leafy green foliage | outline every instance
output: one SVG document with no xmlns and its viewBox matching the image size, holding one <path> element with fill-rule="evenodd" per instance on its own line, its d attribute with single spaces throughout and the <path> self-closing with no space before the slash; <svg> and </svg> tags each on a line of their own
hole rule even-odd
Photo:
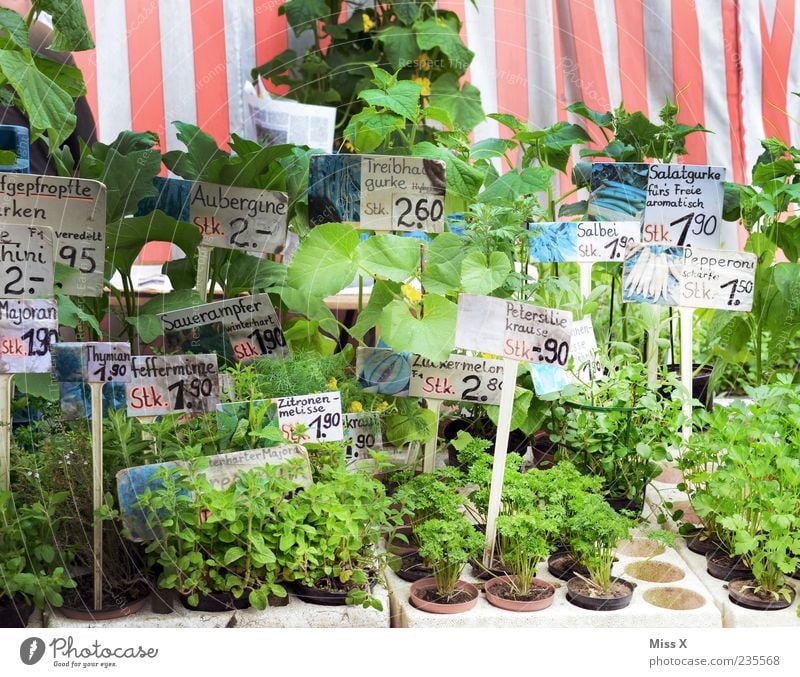
<svg viewBox="0 0 800 677">
<path fill-rule="evenodd" d="M 451 517 L 447 519 L 430 519 L 416 529 L 415 534 L 420 544 L 419 554 L 424 559 L 426 566 L 432 569 L 437 588 L 437 594 L 448 599 L 454 595 L 456 584 L 462 571 L 470 559 L 479 555 L 483 547 L 484 537 L 467 521 L 462 517 Z"/>
</svg>

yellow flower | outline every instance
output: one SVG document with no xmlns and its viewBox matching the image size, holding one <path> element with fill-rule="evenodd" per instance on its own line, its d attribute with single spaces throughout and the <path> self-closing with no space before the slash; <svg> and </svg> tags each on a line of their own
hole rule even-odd
<svg viewBox="0 0 800 677">
<path fill-rule="evenodd" d="M 420 93 L 422 96 L 426 96 L 430 95 L 431 91 L 431 83 L 429 78 L 425 77 L 416 76 L 412 76 L 411 80 L 416 83 L 420 85 L 422 89 Z"/>
<path fill-rule="evenodd" d="M 334 390 L 337 389 L 337 378 L 333 377 L 328 381 L 327 386 L 330 390 Z"/>
<path fill-rule="evenodd" d="M 363 13 L 362 18 L 363 32 L 369 32 L 375 25 L 373 20 L 367 13 Z"/>
<path fill-rule="evenodd" d="M 354 401 L 350 403 L 349 413 L 356 413 L 363 412 L 363 406 L 361 402 L 357 401 Z"/>
<path fill-rule="evenodd" d="M 380 401 L 375 408 L 375 412 L 376 411 L 380 412 L 388 408 L 389 404 L 387 401 Z"/>
<path fill-rule="evenodd" d="M 412 286 L 404 283 L 401 287 L 401 291 L 406 299 L 413 303 L 418 303 L 422 297 L 421 292 Z"/>
<path fill-rule="evenodd" d="M 355 147 L 353 145 L 349 140 L 345 140 L 343 144 L 344 149 L 348 151 L 349 152 L 353 152 L 355 151 Z"/>
<path fill-rule="evenodd" d="M 418 60 L 418 66 L 419 70 L 424 71 L 430 71 L 432 66 L 432 61 L 427 53 L 424 52 L 419 55 Z"/>
</svg>

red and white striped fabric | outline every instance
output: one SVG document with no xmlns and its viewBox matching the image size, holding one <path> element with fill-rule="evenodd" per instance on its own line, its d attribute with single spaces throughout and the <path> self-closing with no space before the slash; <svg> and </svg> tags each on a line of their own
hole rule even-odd
<svg viewBox="0 0 800 677">
<path fill-rule="evenodd" d="M 690 137 L 688 162 L 725 165 L 732 180 L 743 181 L 760 150 L 759 139 L 770 135 L 800 145 L 800 98 L 791 93 L 800 90 L 800 9 L 793 0 L 509 0 L 477 0 L 477 10 L 469 0 L 440 0 L 439 7 L 457 12 L 464 21 L 464 39 L 476 55 L 468 76 L 481 91 L 486 111 L 508 112 L 529 120 L 534 129 L 567 117 L 565 105 L 581 98 L 592 108 L 606 110 L 623 100 L 627 109 L 641 109 L 655 117 L 666 96 L 679 99 L 682 122 L 701 123 L 716 133 Z M 196 123 L 224 144 L 230 131 L 242 131 L 244 114 L 241 88 L 251 69 L 295 42 L 278 14 L 279 0 L 83 0 L 98 44 L 96 52 L 79 55 L 102 140 L 113 139 L 121 129 L 156 130 L 169 150 L 177 146 L 172 120 Z M 476 139 L 501 134 L 496 122 L 486 121 L 476 132 Z"/>
</svg>

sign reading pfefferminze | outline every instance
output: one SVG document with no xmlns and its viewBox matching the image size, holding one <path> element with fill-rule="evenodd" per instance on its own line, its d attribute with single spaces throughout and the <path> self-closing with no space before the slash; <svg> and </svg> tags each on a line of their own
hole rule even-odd
<svg viewBox="0 0 800 677">
<path fill-rule="evenodd" d="M 460 401 L 499 405 L 503 374 L 503 361 L 452 354 L 446 361 L 436 363 L 417 355 L 412 356 L 411 367 L 410 396 L 451 401 Z"/>
<path fill-rule="evenodd" d="M 598 221 L 588 222 L 539 222 L 530 224 L 530 260 L 536 262 L 592 262 L 622 261 L 628 242 L 638 242 L 641 238 L 641 224 L 637 221 L 602 222 Z"/>
<path fill-rule="evenodd" d="M 8 224 L 46 226 L 53 229 L 55 237 L 55 260 L 74 269 L 74 273 L 63 280 L 61 291 L 67 294 L 87 296 L 100 296 L 103 291 L 103 273 L 105 258 L 106 190 L 104 185 L 96 181 L 74 178 L 65 178 L 0 172 L 0 222 Z"/>
<path fill-rule="evenodd" d="M 54 273 L 54 235 L 51 228 L 38 226 L 2 225 L 0 229 L 0 298 L 53 297 Z"/>
<path fill-rule="evenodd" d="M 189 204 L 189 213 L 192 223 L 198 227 L 203 235 L 202 245 L 239 250 L 256 255 L 279 252 L 285 244 L 287 229 L 288 199 L 286 193 L 250 188 L 235 187 L 195 181 L 191 188 Z"/>
<path fill-rule="evenodd" d="M 134 356 L 131 360 L 131 379 L 126 386 L 127 410 L 128 416 L 153 416 L 176 412 L 199 413 L 214 411 L 219 401 L 219 380 L 217 355 L 174 355 L 150 356 Z"/>
<path fill-rule="evenodd" d="M 227 339 L 235 361 L 246 361 L 258 356 L 285 357 L 291 354 L 268 294 L 255 294 L 160 314 L 159 318 L 164 329 L 167 350 L 178 349 L 184 351 L 209 352 L 219 347 L 219 342 Z"/>
<path fill-rule="evenodd" d="M 757 258 L 754 254 L 734 251 L 724 251 L 691 247 L 640 244 L 628 246 L 623 272 L 623 300 L 626 301 L 698 308 L 749 311 L 752 307 Z"/>
<path fill-rule="evenodd" d="M 48 373 L 51 369 L 51 349 L 58 339 L 58 312 L 56 302 L 51 300 L 0 300 L 0 374 L 29 373 Z"/>
<path fill-rule="evenodd" d="M 53 346 L 53 377 L 55 381 L 63 383 L 74 382 L 125 383 L 131 380 L 131 345 L 126 342 L 66 342 Z"/>
<path fill-rule="evenodd" d="M 720 245 L 725 173 L 725 168 L 712 166 L 673 164 L 653 164 L 649 166 L 642 229 L 642 242 L 704 247 L 719 249 Z"/>
<path fill-rule="evenodd" d="M 569 359 L 572 324 L 572 312 L 534 306 L 515 301 L 475 295 L 460 294 L 458 304 L 455 345 L 460 348 L 490 353 L 519 361 L 540 362 L 566 368 Z"/>
<path fill-rule="evenodd" d="M 344 439 L 340 392 L 333 391 L 324 393 L 283 397 L 274 399 L 278 407 L 278 417 L 280 430 L 286 438 L 293 442 L 320 441 L 339 441 Z M 305 430 L 301 433 L 297 428 L 298 424 L 304 426 Z"/>
</svg>

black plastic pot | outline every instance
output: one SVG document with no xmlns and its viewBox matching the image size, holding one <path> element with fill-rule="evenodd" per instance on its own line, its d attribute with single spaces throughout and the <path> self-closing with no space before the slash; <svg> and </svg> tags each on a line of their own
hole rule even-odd
<svg viewBox="0 0 800 677">
<path fill-rule="evenodd" d="M 692 397 L 700 401 L 708 411 L 713 411 L 713 406 L 714 394 L 710 387 L 710 381 L 713 369 L 710 365 L 693 364 L 692 369 L 694 375 L 692 381 Z M 680 364 L 669 364 L 668 371 L 680 377 Z M 670 387 L 662 387 L 659 391 L 664 397 L 670 397 Z"/>
<path fill-rule="evenodd" d="M 786 586 L 790 591 L 790 597 L 788 601 L 782 597 L 777 600 L 770 599 L 764 600 L 743 591 L 741 588 L 758 585 L 754 579 L 738 579 L 730 582 L 728 586 L 729 598 L 732 603 L 747 609 L 765 611 L 780 610 L 791 606 L 795 598 L 796 592 L 793 586 L 787 584 Z"/>
<path fill-rule="evenodd" d="M 29 605 L 19 600 L 11 599 L 4 599 L 0 603 L 0 628 L 23 628 L 27 626 L 30 617 L 34 609 L 33 605 Z"/>
<path fill-rule="evenodd" d="M 247 592 L 237 599 L 229 592 L 214 592 L 207 595 L 200 594 L 197 606 L 191 606 L 188 602 L 188 595 L 180 594 L 180 598 L 184 607 L 191 610 L 210 612 L 222 612 L 249 608 L 250 604 Z"/>
<path fill-rule="evenodd" d="M 349 590 L 334 590 L 309 587 L 296 581 L 292 583 L 292 589 L 298 598 L 307 603 L 328 606 L 345 606 Z M 374 581 L 370 581 L 370 587 L 371 589 Z"/>
<path fill-rule="evenodd" d="M 631 601 L 635 584 L 620 578 L 616 579 L 617 583 L 621 584 L 629 590 L 628 594 L 622 597 L 598 597 L 581 594 L 575 590 L 575 586 L 586 582 L 583 579 L 575 577 L 568 581 L 567 586 L 568 589 L 566 597 L 568 601 L 574 605 L 587 610 L 604 611 L 609 611 L 622 609 L 628 606 Z"/>
<path fill-rule="evenodd" d="M 425 566 L 418 553 L 414 552 L 401 557 L 401 563 L 399 568 L 396 573 L 402 579 L 408 582 L 414 582 L 423 578 L 433 577 L 433 570 Z"/>
<path fill-rule="evenodd" d="M 587 569 L 575 562 L 572 556 L 569 552 L 564 551 L 554 553 L 548 558 L 547 563 L 549 573 L 560 580 L 567 581 L 571 580 L 577 574 L 588 577 L 589 573 Z"/>
<path fill-rule="evenodd" d="M 625 511 L 629 511 L 639 515 L 643 512 L 644 504 L 644 494 L 643 496 L 632 499 L 625 497 L 620 498 L 618 497 L 604 496 L 605 502 L 617 512 Z"/>
<path fill-rule="evenodd" d="M 707 568 L 707 572 L 712 576 L 720 580 L 729 581 L 748 578 L 752 575 L 750 569 L 742 562 L 741 558 L 733 559 L 720 552 L 711 552 L 706 554 Z"/>
<path fill-rule="evenodd" d="M 702 530 L 701 530 L 693 536 L 686 539 L 686 544 L 688 549 L 693 552 L 704 556 L 710 553 L 717 552 L 722 546 L 714 540 L 706 533 Z"/>
</svg>

